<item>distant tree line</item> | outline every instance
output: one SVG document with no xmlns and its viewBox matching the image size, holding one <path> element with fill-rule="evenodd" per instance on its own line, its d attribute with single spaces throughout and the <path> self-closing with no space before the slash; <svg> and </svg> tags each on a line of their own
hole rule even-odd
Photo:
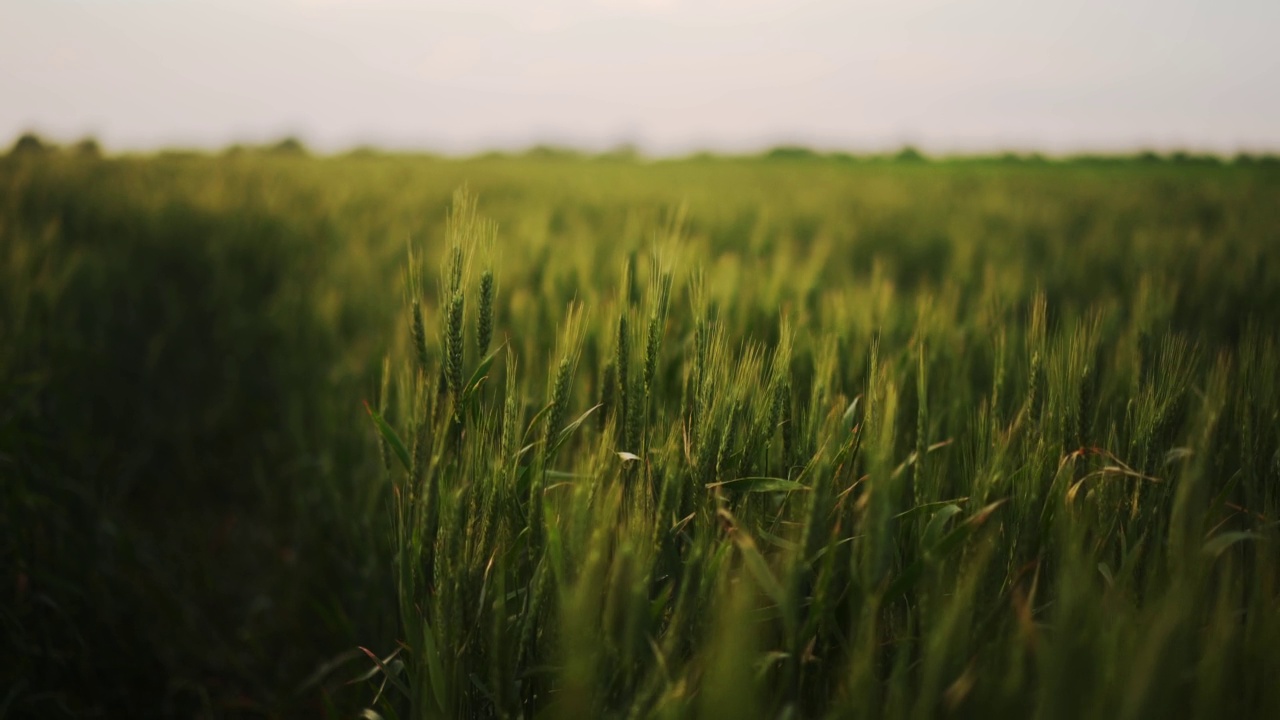
<svg viewBox="0 0 1280 720">
<path fill-rule="evenodd" d="M 27 132 L 21 135 L 14 143 L 9 152 L 10 156 L 39 155 L 63 151 L 61 147 L 31 132 Z M 102 153 L 101 148 L 97 140 L 92 137 L 86 137 L 65 148 L 77 156 L 88 157 L 100 157 Z"/>
<path fill-rule="evenodd" d="M 34 132 L 25 132 L 18 137 L 8 151 L 8 156 L 37 156 L 65 152 L 84 157 L 101 157 L 102 153 L 101 145 L 96 138 L 89 136 L 64 147 Z M 222 151 L 227 155 L 234 155 L 251 152 L 284 155 L 306 156 L 311 152 L 300 139 L 290 136 L 275 142 L 257 146 L 234 144 Z M 164 150 L 161 154 L 169 155 L 202 154 L 197 152 L 174 150 Z"/>
<path fill-rule="evenodd" d="M 972 161 L 1029 164 L 1055 162 L 1098 164 L 1147 164 L 1214 165 L 1229 163 L 1240 165 L 1280 165 L 1280 154 L 1241 152 L 1231 157 L 1180 150 L 1167 153 L 1144 150 L 1126 154 L 1081 153 L 1051 159 L 1038 152 L 1008 152 L 982 155 L 937 157 L 929 155 L 913 145 L 906 145 L 894 152 L 880 153 L 823 152 L 803 145 L 779 145 L 754 156 L 769 161 L 888 162 L 910 164 L 944 161 Z M 644 154 L 635 145 L 625 144 L 604 152 L 593 154 L 567 147 L 539 144 L 523 152 L 512 153 L 493 151 L 476 156 L 489 159 L 524 157 L 536 159 L 593 159 L 628 162 L 643 160 Z M 19 136 L 7 153 L 12 157 L 68 152 L 78 157 L 95 158 L 103 155 L 99 142 L 91 136 L 64 147 L 33 132 L 26 132 Z M 232 144 L 221 152 L 226 156 L 257 154 L 304 157 L 312 154 L 304 142 L 295 136 L 287 136 L 277 141 L 260 145 Z M 365 145 L 349 150 L 344 156 L 369 158 L 387 154 L 373 146 Z M 732 159 L 740 156 L 726 155 L 703 151 L 686 156 L 690 160 Z M 201 155 L 199 151 L 165 150 L 164 155 Z M 432 153 L 407 153 L 433 157 Z"/>
</svg>

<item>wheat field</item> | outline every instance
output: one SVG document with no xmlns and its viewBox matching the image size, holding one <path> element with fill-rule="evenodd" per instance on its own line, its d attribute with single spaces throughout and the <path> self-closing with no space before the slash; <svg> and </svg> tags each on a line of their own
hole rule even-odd
<svg viewBox="0 0 1280 720">
<path fill-rule="evenodd" d="M 279 149 L 105 158 L 95 152 L 45 150 L 0 158 L 0 530 L 12 592 L 5 611 L 4 709 L 17 715 L 318 716 L 388 718 L 763 717 L 1280 717 L 1280 261 L 1280 166 L 1265 158 L 952 158 L 826 156 L 793 150 L 748 159 L 705 156 L 663 161 L 549 151 L 455 159 L 365 152 L 325 158 Z"/>
</svg>

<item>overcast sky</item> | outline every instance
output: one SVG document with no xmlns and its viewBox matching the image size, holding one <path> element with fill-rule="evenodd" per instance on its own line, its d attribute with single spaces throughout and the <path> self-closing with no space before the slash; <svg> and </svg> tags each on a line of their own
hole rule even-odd
<svg viewBox="0 0 1280 720">
<path fill-rule="evenodd" d="M 456 152 L 522 147 L 541 140 L 599 150 L 626 141 L 658 154 L 701 149 L 748 150 L 786 142 L 832 149 L 872 150 L 912 143 L 937 152 L 1035 148 L 1051 152 L 1181 147 L 1226 152 L 1280 148 L 1280 0 L 972 0 L 966 3 L 931 0 L 466 0 L 0 0 L 0 144 L 31 128 L 63 141 L 92 133 L 111 149 L 222 145 L 298 135 L 316 148 L 335 150 L 363 143 Z"/>
</svg>

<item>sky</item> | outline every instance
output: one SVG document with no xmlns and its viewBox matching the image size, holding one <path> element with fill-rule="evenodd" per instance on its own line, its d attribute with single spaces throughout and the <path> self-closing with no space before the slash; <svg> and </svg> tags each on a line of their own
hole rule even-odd
<svg viewBox="0 0 1280 720">
<path fill-rule="evenodd" d="M 787 143 L 831 150 L 876 151 L 912 144 L 932 152 L 1193 150 L 1225 153 L 1280 150 L 1280 0 L 971 0 L 963 3 L 917 0 L 465 0 L 0 0 L 0 145 L 29 129 L 66 142 L 91 134 L 112 150 L 223 146 L 298 136 L 314 149 L 334 151 L 361 145 L 465 153 L 551 143 L 598 151 L 626 143 L 657 155 L 703 150 L 741 152 Z"/>
</svg>

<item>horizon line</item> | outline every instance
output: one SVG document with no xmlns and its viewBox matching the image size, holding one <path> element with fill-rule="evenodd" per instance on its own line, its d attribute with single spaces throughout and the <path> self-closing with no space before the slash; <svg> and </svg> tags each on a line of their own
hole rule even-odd
<svg viewBox="0 0 1280 720">
<path fill-rule="evenodd" d="M 567 141 L 561 138 L 535 139 L 523 142 L 496 142 L 466 149 L 442 147 L 453 143 L 411 143 L 352 141 L 344 143 L 315 143 L 303 133 L 284 132 L 271 135 L 269 140 L 233 140 L 226 142 L 157 142 L 145 145 L 125 143 L 118 145 L 103 142 L 92 132 L 67 140 L 28 128 L 17 133 L 6 146 L 5 154 L 10 154 L 23 142 L 33 138 L 45 149 L 53 150 L 92 145 L 96 152 L 111 156 L 186 154 L 217 156 L 239 151 L 284 151 L 320 157 L 340 157 L 358 154 L 425 156 L 461 160 L 495 156 L 554 155 L 588 157 L 628 157 L 641 160 L 674 160 L 698 157 L 742 158 L 781 156 L 824 158 L 881 158 L 909 155 L 931 160 L 1001 158 L 1068 160 L 1080 158 L 1193 159 L 1273 158 L 1280 155 L 1280 147 L 1238 147 L 1231 151 L 1194 144 L 1123 143 L 1055 149 L 1023 143 L 968 148 L 944 147 L 926 142 L 871 143 L 860 146 L 786 140 L 746 143 L 734 148 L 691 145 L 681 150 L 655 150 L 640 142 L 623 140 L 611 144 Z"/>
</svg>

